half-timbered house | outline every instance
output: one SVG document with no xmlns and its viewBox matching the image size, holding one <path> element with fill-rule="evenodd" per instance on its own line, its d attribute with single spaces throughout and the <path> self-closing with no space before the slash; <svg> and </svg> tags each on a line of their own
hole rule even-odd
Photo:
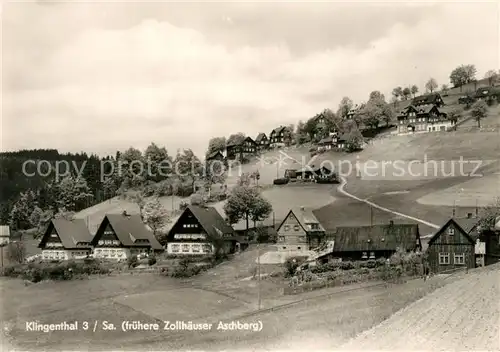
<svg viewBox="0 0 500 352">
<path fill-rule="evenodd" d="M 314 214 L 313 211 L 304 207 L 300 207 L 298 208 L 292 208 L 277 229 L 278 238 L 277 241 L 277 246 L 279 251 L 308 251 L 318 247 L 324 239 L 325 234 L 325 230 Z"/>
</svg>

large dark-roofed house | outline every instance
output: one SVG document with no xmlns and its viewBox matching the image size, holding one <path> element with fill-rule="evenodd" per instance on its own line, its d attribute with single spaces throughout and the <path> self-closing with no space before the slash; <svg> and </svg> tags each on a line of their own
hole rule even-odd
<svg viewBox="0 0 500 352">
<path fill-rule="evenodd" d="M 265 133 L 259 133 L 256 138 L 255 141 L 259 150 L 263 150 L 268 148 L 269 146 L 269 140 L 266 135 Z"/>
<path fill-rule="evenodd" d="M 356 260 L 361 260 L 382 258 L 387 258 L 396 252 L 398 248 L 406 252 L 417 251 L 421 251 L 422 247 L 418 224 L 395 224 L 392 222 L 385 225 L 362 226 L 350 227 L 337 227 L 333 233 L 327 233 L 327 240 L 334 241 L 333 250 L 329 255 L 327 259 Z M 327 258 L 321 258 L 324 261 Z"/>
<path fill-rule="evenodd" d="M 230 253 L 236 250 L 236 244 L 240 239 L 235 233 L 232 227 L 227 223 L 216 209 L 212 207 L 203 207 L 190 205 L 184 211 L 170 230 L 167 236 L 167 254 L 188 255 L 215 254 L 216 249 L 223 253 Z"/>
<path fill-rule="evenodd" d="M 94 257 L 119 260 L 123 260 L 137 254 L 163 251 L 163 248 L 149 229 L 144 224 L 140 216 L 136 214 L 132 215 L 125 213 L 119 214 L 107 214 L 101 223 L 92 241 L 94 247 Z"/>
<path fill-rule="evenodd" d="M 426 105 L 430 104 L 435 105 L 438 107 L 440 107 L 444 105 L 444 101 L 439 93 L 432 93 L 428 94 L 416 97 L 413 99 L 411 104 L 414 106 Z"/>
<path fill-rule="evenodd" d="M 42 249 L 42 260 L 67 260 L 75 258 L 85 257 L 91 253 L 91 245 L 92 237 L 83 218 L 70 220 L 62 217 L 52 219 L 47 227 L 46 231 L 42 237 L 38 247 Z"/>
</svg>

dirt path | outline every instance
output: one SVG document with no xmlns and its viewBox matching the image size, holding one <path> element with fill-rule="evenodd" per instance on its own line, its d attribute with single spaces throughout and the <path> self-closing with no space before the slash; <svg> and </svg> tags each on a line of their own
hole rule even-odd
<svg viewBox="0 0 500 352">
<path fill-rule="evenodd" d="M 477 272 L 468 274 L 462 279 L 439 289 L 429 295 L 400 311 L 376 327 L 363 333 L 342 347 L 341 350 L 420 350 L 424 349 L 432 351 L 443 350 L 451 351 L 464 350 L 481 350 L 496 351 L 500 350 L 499 326 L 500 312 L 500 307 L 498 303 L 498 296 L 500 288 L 500 275 L 499 266 L 493 268 L 481 269 Z"/>
<path fill-rule="evenodd" d="M 409 219 L 415 221 L 419 222 L 428 226 L 435 229 L 439 229 L 440 226 L 415 217 L 398 212 L 381 206 L 366 199 L 360 198 L 348 192 L 344 189 L 347 184 L 346 178 L 341 177 L 341 183 L 337 189 L 339 193 L 340 193 L 348 197 L 367 204 L 373 207 L 392 214 Z"/>
</svg>

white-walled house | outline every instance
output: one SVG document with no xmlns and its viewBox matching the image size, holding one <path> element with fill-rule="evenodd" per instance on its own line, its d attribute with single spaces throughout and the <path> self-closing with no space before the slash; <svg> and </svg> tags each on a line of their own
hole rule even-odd
<svg viewBox="0 0 500 352">
<path fill-rule="evenodd" d="M 91 252 L 91 243 L 92 237 L 83 219 L 75 219 L 71 220 L 63 218 L 53 218 L 49 224 L 38 246 L 42 249 L 42 260 L 65 260 L 83 258 L 87 257 Z"/>
<path fill-rule="evenodd" d="M 144 253 L 160 252 L 164 249 L 149 229 L 143 223 L 140 215 L 132 215 L 125 213 L 119 214 L 107 214 L 101 223 L 92 241 L 94 249 L 93 257 L 97 258 L 117 260 L 125 260 L 134 255 Z"/>
<path fill-rule="evenodd" d="M 10 243 L 10 227 L 6 225 L 2 225 L 1 227 L 0 225 L 0 246 L 4 246 Z"/>
<path fill-rule="evenodd" d="M 233 229 L 223 218 L 215 208 L 211 207 L 203 207 L 190 205 L 184 211 L 172 227 L 167 236 L 167 253 L 171 255 L 184 255 L 188 256 L 197 255 L 211 255 L 215 253 L 216 247 L 221 251 L 225 253 L 229 253 L 234 252 L 240 239 L 235 233 Z"/>
</svg>

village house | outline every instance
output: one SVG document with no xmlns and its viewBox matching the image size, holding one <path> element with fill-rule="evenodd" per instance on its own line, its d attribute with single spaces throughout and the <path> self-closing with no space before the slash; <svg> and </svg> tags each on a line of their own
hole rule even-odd
<svg viewBox="0 0 500 352">
<path fill-rule="evenodd" d="M 344 133 L 338 136 L 336 142 L 336 149 L 340 151 L 345 150 L 347 149 L 348 145 L 349 135 Z"/>
<path fill-rule="evenodd" d="M 252 138 L 247 136 L 246 138 L 239 142 L 231 143 L 226 146 L 226 154 L 228 159 L 233 160 L 237 158 L 241 160 L 246 157 L 253 155 L 257 152 L 257 144 Z"/>
<path fill-rule="evenodd" d="M 384 258 L 388 258 L 394 254 L 398 249 L 408 252 L 421 251 L 422 247 L 418 224 L 395 224 L 391 220 L 389 224 L 385 224 L 366 226 L 344 227 L 337 227 L 332 233 L 327 233 L 326 237 L 328 241 L 333 241 L 333 250 L 324 256 L 317 259 L 323 263 L 333 261 L 352 260 L 352 261 Z"/>
<path fill-rule="evenodd" d="M 277 232 L 278 236 L 277 245 L 279 251 L 308 251 L 318 247 L 324 239 L 325 233 L 324 229 L 312 211 L 303 207 L 291 209 L 285 218 L 277 228 Z"/>
<path fill-rule="evenodd" d="M 476 250 L 475 249 L 476 259 L 476 263 L 479 265 L 490 265 L 496 263 L 500 261 L 500 217 L 495 218 L 495 223 L 493 227 L 489 228 L 482 229 L 476 242 Z M 484 248 L 477 248 L 482 243 Z M 484 253 L 477 253 L 482 252 Z"/>
<path fill-rule="evenodd" d="M 2 225 L 1 227 L 0 225 L 0 246 L 4 246 L 10 243 L 10 227 L 6 225 Z"/>
<path fill-rule="evenodd" d="M 269 142 L 271 147 L 285 146 L 285 142 L 287 137 L 287 127 L 283 126 L 281 126 L 276 128 L 270 133 Z"/>
<path fill-rule="evenodd" d="M 475 248 L 479 233 L 478 229 L 479 221 L 478 217 L 473 217 L 471 212 L 464 218 L 456 218 L 454 217 L 449 220 L 433 235 L 429 241 L 427 250 L 429 265 L 432 272 L 437 273 L 458 268 L 474 268 L 476 264 Z"/>
<path fill-rule="evenodd" d="M 206 157 L 206 161 L 213 161 L 215 160 L 220 161 L 224 161 L 224 159 L 225 159 L 223 154 L 222 151 L 218 150 L 211 153 Z"/>
<path fill-rule="evenodd" d="M 42 260 L 67 260 L 71 259 L 84 258 L 91 254 L 92 248 L 91 244 L 92 238 L 84 219 L 76 219 L 70 220 L 61 217 L 52 219 L 48 225 L 42 237 L 38 246 L 42 251 Z"/>
<path fill-rule="evenodd" d="M 259 133 L 255 140 L 258 150 L 264 150 L 268 148 L 269 146 L 269 140 L 266 135 L 265 133 Z"/>
<path fill-rule="evenodd" d="M 183 212 L 170 230 L 167 236 L 167 253 L 171 255 L 184 255 L 188 256 L 197 255 L 210 255 L 215 254 L 217 250 L 221 253 L 231 253 L 236 251 L 239 241 L 233 229 L 223 218 L 215 208 L 211 207 L 204 207 L 189 205 Z"/>
<path fill-rule="evenodd" d="M 420 105 L 418 107 L 411 105 L 406 108 L 397 116 L 398 122 L 398 134 L 417 133 L 424 132 L 447 131 L 453 127 L 455 122 L 448 119 L 446 113 L 440 111 L 436 105 Z"/>
<path fill-rule="evenodd" d="M 439 93 L 430 93 L 432 94 L 428 94 L 416 97 L 413 99 L 411 105 L 415 106 L 416 107 L 423 105 L 436 105 L 438 108 L 444 105 L 444 101 Z"/>
<path fill-rule="evenodd" d="M 130 215 L 125 212 L 121 214 L 106 214 L 98 228 L 92 242 L 94 249 L 94 258 L 100 258 L 118 260 L 124 260 L 129 258 L 134 255 L 145 253 L 163 252 L 163 248 L 153 234 L 144 224 L 139 214 Z"/>
<path fill-rule="evenodd" d="M 299 170 L 295 171 L 295 177 L 299 180 L 319 180 L 336 179 L 337 177 L 334 171 L 323 165 L 318 166 L 312 165 L 308 165 L 303 168 Z"/>
<path fill-rule="evenodd" d="M 477 89 L 477 90 L 474 97 L 479 100 L 488 100 L 494 98 L 498 93 L 498 89 L 495 87 L 484 87 Z"/>
<path fill-rule="evenodd" d="M 317 150 L 319 151 L 330 150 L 336 147 L 337 145 L 337 133 L 330 133 L 329 136 L 322 139 L 317 143 Z"/>
</svg>

